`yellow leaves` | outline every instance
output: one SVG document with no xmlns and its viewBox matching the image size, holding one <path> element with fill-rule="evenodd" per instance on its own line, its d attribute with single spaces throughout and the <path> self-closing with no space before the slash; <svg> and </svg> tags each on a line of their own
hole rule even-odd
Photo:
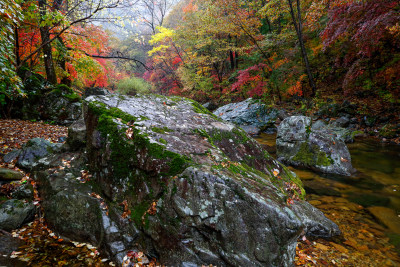
<svg viewBox="0 0 400 267">
<path fill-rule="evenodd" d="M 166 50 L 170 47 L 165 45 L 164 45 L 160 45 L 158 46 L 153 48 L 152 50 L 148 51 L 148 55 L 151 56 L 156 53 L 158 52 L 162 53 L 166 52 Z"/>
<path fill-rule="evenodd" d="M 388 27 L 389 33 L 393 35 L 394 38 L 400 38 L 400 24 L 398 23 L 397 23 L 391 27 Z"/>
<path fill-rule="evenodd" d="M 174 30 L 169 29 L 161 26 L 159 26 L 155 29 L 157 29 L 158 33 L 152 36 L 149 42 L 149 44 L 153 45 L 158 43 L 166 41 L 167 38 L 172 38 L 174 34 Z"/>
</svg>

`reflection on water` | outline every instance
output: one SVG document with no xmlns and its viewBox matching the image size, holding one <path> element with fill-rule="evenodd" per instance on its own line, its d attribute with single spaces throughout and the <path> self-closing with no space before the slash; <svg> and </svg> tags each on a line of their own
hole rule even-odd
<svg viewBox="0 0 400 267">
<path fill-rule="evenodd" d="M 303 181 L 307 193 L 345 198 L 350 201 L 366 207 L 372 207 L 377 206 L 389 208 L 393 211 L 394 216 L 393 220 L 399 220 L 398 225 L 400 225 L 400 146 L 396 145 L 383 144 L 379 140 L 371 139 L 359 139 L 353 144 L 348 144 L 351 155 L 353 167 L 358 171 L 354 176 L 348 177 L 337 175 L 316 173 L 310 170 L 301 170 L 292 168 Z M 276 135 L 269 135 L 263 134 L 256 138 L 257 141 L 270 147 L 269 151 L 275 152 L 275 141 Z M 270 153 L 274 156 L 276 154 Z"/>
</svg>

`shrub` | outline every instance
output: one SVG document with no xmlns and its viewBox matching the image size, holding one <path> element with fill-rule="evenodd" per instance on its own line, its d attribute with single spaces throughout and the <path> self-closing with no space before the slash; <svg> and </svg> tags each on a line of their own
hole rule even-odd
<svg viewBox="0 0 400 267">
<path fill-rule="evenodd" d="M 135 77 L 130 77 L 132 78 L 127 78 L 120 81 L 117 86 L 117 91 L 118 93 L 128 95 L 145 94 L 149 93 L 151 89 L 151 85 L 148 83 L 143 79 Z"/>
</svg>

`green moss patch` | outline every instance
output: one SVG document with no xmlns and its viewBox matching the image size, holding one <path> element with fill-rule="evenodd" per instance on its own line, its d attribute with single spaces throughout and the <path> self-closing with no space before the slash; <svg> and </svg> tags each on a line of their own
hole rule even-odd
<svg viewBox="0 0 400 267">
<path fill-rule="evenodd" d="M 314 147 L 314 149 L 310 149 L 309 145 L 307 142 L 303 142 L 300 147 L 300 148 L 297 153 L 291 160 L 299 162 L 307 166 L 312 166 L 316 165 L 321 166 L 329 166 L 333 164 L 333 160 L 328 157 L 325 152 L 321 151 L 319 151 L 317 147 Z M 317 151 L 319 152 L 314 152 Z"/>
<path fill-rule="evenodd" d="M 153 127 L 150 129 L 154 132 L 158 133 L 165 134 L 169 132 L 173 132 L 175 130 L 170 129 L 167 127 L 160 128 L 158 127 Z"/>
<path fill-rule="evenodd" d="M 142 133 L 130 124 L 131 126 L 123 125 L 138 119 L 116 108 L 107 108 L 106 105 L 98 103 L 90 103 L 89 106 L 99 116 L 98 123 L 98 130 L 104 137 L 110 141 L 111 154 L 110 159 L 114 175 L 121 179 L 130 176 L 132 166 L 138 166 L 138 154 L 142 154 L 142 157 L 160 160 L 168 167 L 168 171 L 159 174 L 162 175 L 175 175 L 183 171 L 191 160 L 179 154 L 166 150 L 164 146 L 156 143 L 151 143 L 147 137 L 147 135 Z M 132 135 L 130 140 L 126 138 L 126 132 L 129 127 L 132 131 Z M 116 121 L 117 117 L 121 122 Z M 159 162 L 154 164 L 161 164 Z"/>
</svg>

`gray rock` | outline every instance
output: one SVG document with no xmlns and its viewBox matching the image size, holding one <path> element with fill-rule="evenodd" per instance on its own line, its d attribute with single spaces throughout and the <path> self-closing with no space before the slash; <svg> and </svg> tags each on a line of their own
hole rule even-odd
<svg viewBox="0 0 400 267">
<path fill-rule="evenodd" d="M 35 206 L 31 203 L 26 203 L 23 201 L 14 199 L 10 199 L 0 205 L 0 229 L 4 230 L 9 231 L 16 229 L 20 227 L 24 224 L 30 222 L 34 217 L 36 210 Z"/>
<path fill-rule="evenodd" d="M 54 87 L 49 86 L 49 87 L 40 88 L 34 95 L 31 95 L 23 101 L 23 105 L 21 109 L 22 114 L 22 118 L 28 120 L 32 119 L 50 121 L 60 125 L 69 125 L 80 118 L 82 114 L 82 106 L 80 97 L 65 85 L 59 85 Z"/>
<path fill-rule="evenodd" d="M 212 112 L 213 111 L 217 109 L 218 107 L 215 103 L 211 102 L 206 102 L 208 103 L 203 104 L 204 107 L 208 109 L 208 110 Z"/>
<path fill-rule="evenodd" d="M 11 196 L 16 199 L 27 199 L 32 200 L 34 196 L 34 191 L 33 187 L 30 183 L 26 183 L 18 187 L 12 192 Z"/>
<path fill-rule="evenodd" d="M 30 170 L 35 167 L 39 160 L 45 157 L 54 152 L 60 151 L 62 144 L 57 143 L 53 144 L 47 140 L 39 138 L 33 138 L 26 143 L 18 152 L 9 152 L 14 154 L 10 155 L 12 156 L 5 155 L 4 160 L 5 162 L 9 162 L 15 159 L 14 156 L 18 154 L 18 159 L 16 165 L 23 169 Z"/>
<path fill-rule="evenodd" d="M 350 123 L 350 119 L 344 116 L 336 120 L 331 123 L 332 126 L 335 127 L 340 127 L 344 128 L 348 127 Z"/>
<path fill-rule="evenodd" d="M 19 180 L 23 178 L 23 174 L 21 173 L 20 172 L 5 168 L 0 168 L 0 180 L 10 181 L 15 180 Z"/>
<path fill-rule="evenodd" d="M 323 120 L 318 120 L 312 124 L 312 130 L 320 130 L 326 127 L 327 125 L 325 121 Z"/>
<path fill-rule="evenodd" d="M 246 126 L 256 127 L 263 131 L 264 130 L 271 127 L 274 128 L 274 124 L 278 117 L 279 116 L 283 117 L 286 115 L 283 111 L 279 111 L 275 109 L 269 109 L 259 101 L 250 98 L 246 100 L 238 103 L 234 103 L 228 104 L 219 108 L 212 113 L 224 120 L 235 123 L 236 124 L 243 128 Z"/>
<path fill-rule="evenodd" d="M 313 129 L 310 117 L 300 116 L 293 116 L 286 119 L 279 125 L 278 130 L 276 143 L 277 147 L 277 155 L 280 160 L 291 165 L 309 168 L 326 173 L 333 173 L 350 176 L 354 171 L 351 162 L 350 154 L 347 147 L 343 141 L 339 139 L 334 132 L 327 128 L 318 126 Z"/>
<path fill-rule="evenodd" d="M 7 163 L 11 162 L 16 159 L 17 159 L 21 152 L 21 150 L 14 150 L 10 152 L 3 156 L 3 161 Z"/>
<path fill-rule="evenodd" d="M 329 132 L 329 130 L 335 133 L 338 139 L 339 139 L 345 143 L 353 143 L 354 141 L 355 134 L 358 132 L 353 130 L 340 127 L 334 127 L 329 125 L 327 128 Z"/>
<path fill-rule="evenodd" d="M 17 258 L 12 258 L 10 257 L 12 253 L 12 252 L 16 251 L 19 247 L 25 244 L 23 241 L 18 238 L 15 238 L 10 234 L 2 232 L 1 234 L 0 232 L 0 266 L 5 267 L 24 267 L 26 266 L 26 262 L 21 261 Z"/>
<path fill-rule="evenodd" d="M 67 141 L 66 141 L 69 146 L 71 150 L 78 150 L 84 148 L 86 145 L 86 126 L 84 121 L 83 118 L 73 123 L 68 129 L 68 136 Z"/>
<path fill-rule="evenodd" d="M 302 232 L 310 236 L 328 237 L 339 233 L 337 226 L 305 201 L 296 198 L 303 196 L 301 182 L 296 175 L 270 156 L 262 147 L 242 130 L 229 122 L 221 121 L 196 102 L 181 98 L 148 95 L 122 98 L 116 95 L 108 96 L 89 96 L 84 103 L 84 115 L 87 128 L 87 161 L 79 161 L 83 154 L 76 153 L 69 155 L 71 167 L 55 172 L 50 168 L 35 173 L 49 226 L 59 234 L 70 239 L 90 241 L 103 248 L 108 255 L 120 264 L 126 251 L 138 248 L 148 254 L 158 256 L 161 263 L 170 266 L 178 266 L 182 263 L 199 265 L 210 264 L 218 266 L 291 266 L 295 255 L 296 241 Z M 91 183 L 81 184 L 78 179 L 79 171 L 87 162 L 93 177 Z M 54 166 L 59 159 L 68 157 L 66 153 L 60 157 L 53 156 L 46 158 L 47 166 Z M 130 220 L 123 214 L 127 207 L 131 211 Z M 286 184 L 291 184 L 294 190 L 285 191 Z M 288 197 L 295 199 L 293 204 L 287 205 Z M 280 180 L 274 176 L 278 171 Z M 92 195 L 93 190 L 100 195 Z"/>
<path fill-rule="evenodd" d="M 248 134 L 254 136 L 259 135 L 261 131 L 260 128 L 250 125 L 240 125 L 241 128 Z"/>
<path fill-rule="evenodd" d="M 91 88 L 86 88 L 85 93 L 84 91 L 84 96 L 87 97 L 93 95 L 111 95 L 110 91 L 107 90 L 107 89 L 99 87 L 89 87 Z"/>
</svg>

